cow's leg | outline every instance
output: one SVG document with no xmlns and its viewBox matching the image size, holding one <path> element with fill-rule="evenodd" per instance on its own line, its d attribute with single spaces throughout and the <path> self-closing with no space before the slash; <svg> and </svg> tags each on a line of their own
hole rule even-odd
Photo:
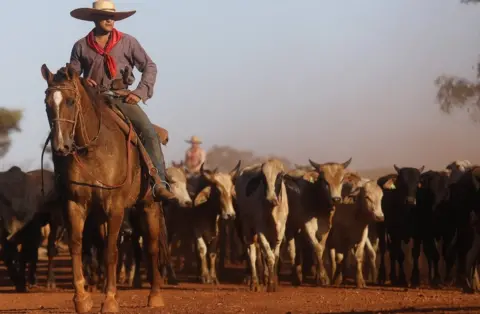
<svg viewBox="0 0 480 314">
<path fill-rule="evenodd" d="M 366 286 L 365 281 L 363 275 L 363 264 L 365 249 L 365 245 L 368 239 L 368 227 L 366 227 L 363 232 L 361 240 L 356 247 L 354 251 L 354 255 L 356 263 L 356 272 L 355 270 L 356 276 L 355 275 L 356 280 L 356 284 L 357 288 L 365 288 Z M 350 253 L 351 250 L 346 251 Z"/>
<path fill-rule="evenodd" d="M 379 241 L 378 241 L 380 256 L 380 263 L 378 273 L 378 277 L 377 281 L 379 285 L 384 285 L 386 281 L 385 255 L 386 251 L 386 240 L 385 223 L 381 222 L 383 223 L 378 223 L 376 224 L 377 232 L 379 237 Z"/>
<path fill-rule="evenodd" d="M 56 245 L 57 234 L 60 228 L 58 224 L 55 219 L 51 219 L 50 224 L 50 232 L 48 236 L 47 248 L 48 262 L 47 288 L 47 289 L 51 290 L 56 288 L 54 268 L 54 259 L 58 252 Z"/>
<path fill-rule="evenodd" d="M 332 278 L 332 282 L 335 276 L 337 268 L 337 260 L 336 255 L 337 253 L 335 248 L 331 248 L 329 252 L 330 261 L 331 265 L 331 274 L 330 278 Z"/>
<path fill-rule="evenodd" d="M 291 236 L 293 237 L 289 237 L 287 244 L 287 248 L 290 259 L 290 261 L 292 265 L 291 276 L 292 280 L 291 278 L 292 285 L 296 286 L 301 285 L 302 279 L 301 265 L 300 264 L 297 269 L 297 267 L 296 258 L 297 260 L 296 251 L 296 242 L 295 237 Z M 298 268 L 300 268 L 299 270 L 298 272 Z"/>
<path fill-rule="evenodd" d="M 418 287 L 420 284 L 420 279 L 419 262 L 421 246 L 422 241 L 421 240 L 420 236 L 415 236 L 413 240 L 412 257 L 413 261 L 413 265 L 411 279 L 411 286 L 414 287 Z M 401 268 L 400 271 L 401 273 Z"/>
<path fill-rule="evenodd" d="M 38 259 L 38 249 L 41 243 L 41 238 L 40 227 L 39 225 L 37 230 L 38 232 L 38 237 L 33 238 L 37 240 L 32 240 L 31 246 L 30 244 L 27 251 L 28 257 L 29 265 L 28 278 L 28 282 L 31 287 L 36 286 L 37 284 L 37 276 L 36 278 Z"/>
<path fill-rule="evenodd" d="M 427 258 L 429 267 L 429 284 L 433 287 L 438 288 L 441 284 L 441 279 L 439 271 L 439 263 L 440 257 L 439 253 L 435 244 L 435 240 L 433 236 L 428 236 L 424 242 L 424 248 L 425 254 Z M 431 272 L 433 268 L 433 276 Z"/>
<path fill-rule="evenodd" d="M 268 241 L 263 233 L 259 233 L 259 238 L 263 254 L 266 260 L 266 262 L 268 270 L 268 275 L 267 290 L 268 292 L 272 292 L 276 291 L 277 287 L 276 286 L 276 273 L 275 269 L 276 257 L 270 246 L 269 242 Z"/>
<path fill-rule="evenodd" d="M 455 236 L 447 235 L 443 237 L 442 253 L 445 264 L 445 274 L 444 283 L 447 287 L 453 285 L 453 279 L 452 270 L 455 263 L 456 255 L 456 245 L 454 241 Z"/>
<path fill-rule="evenodd" d="M 399 270 L 398 268 L 399 273 L 398 282 L 400 286 L 404 287 L 408 286 L 408 282 L 407 282 L 405 273 L 404 266 L 405 255 L 400 241 L 399 249 L 397 257 L 398 257 L 398 264 Z"/>
<path fill-rule="evenodd" d="M 143 255 L 142 247 L 141 246 L 139 240 L 140 242 L 140 236 L 138 232 L 134 231 L 132 235 L 132 239 L 133 253 L 135 261 L 135 267 L 133 281 L 133 287 L 136 289 L 142 289 L 141 271 L 140 266 L 141 268 L 141 263 Z"/>
<path fill-rule="evenodd" d="M 197 251 L 200 263 L 200 278 L 202 283 L 204 284 L 206 283 L 210 283 L 210 280 L 208 268 L 206 256 L 207 252 L 207 247 L 205 242 L 202 236 L 197 236 Z"/>
<path fill-rule="evenodd" d="M 116 274 L 118 255 L 118 249 L 117 244 L 118 236 L 123 219 L 124 210 L 116 211 L 112 209 L 109 216 L 107 225 L 108 231 L 106 239 L 106 246 L 104 259 L 106 272 L 106 285 L 105 298 L 101 308 L 101 313 L 114 313 L 119 312 L 119 306 L 116 297 L 117 290 L 116 283 L 117 283 Z"/>
<path fill-rule="evenodd" d="M 473 286 L 473 281 L 475 280 L 476 262 L 478 258 L 480 251 L 480 235 L 475 231 L 473 243 L 471 247 L 466 256 L 465 268 L 465 272 L 466 278 L 465 283 L 463 287 L 463 292 L 468 293 L 473 293 L 475 290 Z"/>
<path fill-rule="evenodd" d="M 260 291 L 259 281 L 257 273 L 257 266 L 256 268 L 257 256 L 256 245 L 253 241 L 248 247 L 249 262 L 248 262 L 251 272 L 250 290 L 256 292 Z"/>
<path fill-rule="evenodd" d="M 3 258 L 10 278 L 14 284 L 17 292 L 25 292 L 25 286 L 21 284 L 19 280 L 19 270 L 18 270 L 20 259 L 18 249 L 16 244 L 9 241 L 5 238 L 3 238 L 2 241 Z"/>
<path fill-rule="evenodd" d="M 368 266 L 369 279 L 370 279 L 373 284 L 377 281 L 377 277 L 376 260 L 376 251 L 371 242 L 369 238 L 367 238 L 366 243 L 366 251 L 368 254 L 369 265 Z"/>
<path fill-rule="evenodd" d="M 208 246 L 208 252 L 210 264 L 210 277 L 211 283 L 215 284 L 219 284 L 219 283 L 216 272 L 216 265 L 217 249 L 217 245 L 218 241 L 217 238 L 213 238 L 215 239 L 212 239 Z"/>
<path fill-rule="evenodd" d="M 225 220 L 221 219 L 219 222 L 219 234 L 218 236 L 219 240 L 217 240 L 219 248 L 219 268 L 220 274 L 224 274 L 225 272 L 225 260 L 227 253 L 227 239 L 228 235 L 230 232 L 230 230 L 227 230 L 229 223 Z M 209 252 L 210 262 L 212 259 L 211 252 L 210 254 Z M 211 263 L 210 271 L 211 269 L 211 272 L 213 268 Z M 215 280 L 212 276 L 212 280 L 215 284 Z M 216 258 L 216 254 L 215 252 L 215 257 L 213 257 L 214 259 Z"/>
<path fill-rule="evenodd" d="M 335 264 L 336 264 L 335 268 L 335 272 L 333 275 L 332 280 L 332 284 L 335 286 L 339 286 L 342 284 L 343 280 L 343 272 L 345 268 L 344 265 L 345 262 L 344 253 L 337 250 L 335 250 Z"/>
<path fill-rule="evenodd" d="M 390 280 L 392 285 L 398 285 L 399 283 L 396 270 L 396 265 L 398 261 L 399 257 L 399 253 L 401 250 L 401 244 L 400 240 L 394 237 L 391 237 L 390 245 L 389 249 L 390 257 Z"/>
<path fill-rule="evenodd" d="M 82 258 L 82 246 L 83 230 L 85 222 L 84 213 L 86 212 L 85 208 L 72 201 L 68 201 L 67 206 L 68 219 L 67 226 L 69 233 L 69 246 L 72 262 L 74 293 L 74 298 L 73 298 L 75 309 L 77 313 L 85 313 L 90 311 L 93 305 L 93 302 L 89 293 L 85 291 L 85 279 L 83 275 Z"/>
<path fill-rule="evenodd" d="M 318 228 L 309 222 L 306 227 L 306 231 L 310 242 L 313 247 L 316 254 L 317 264 L 317 268 L 315 276 L 316 284 L 319 285 L 328 285 L 330 281 L 326 272 L 323 260 L 323 254 L 325 249 L 326 239 L 328 238 L 329 230 L 321 235 L 321 240 L 319 241 L 316 236 Z"/>
</svg>

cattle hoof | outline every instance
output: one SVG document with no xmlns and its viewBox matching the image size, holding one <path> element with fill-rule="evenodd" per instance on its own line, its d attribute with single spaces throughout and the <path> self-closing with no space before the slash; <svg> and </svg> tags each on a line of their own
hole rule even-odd
<svg viewBox="0 0 480 314">
<path fill-rule="evenodd" d="M 175 278 L 168 278 L 167 283 L 170 285 L 179 285 L 179 281 Z"/>
<path fill-rule="evenodd" d="M 211 278 L 211 283 L 215 285 L 219 285 L 219 281 L 218 278 L 214 277 Z"/>
<path fill-rule="evenodd" d="M 200 280 L 202 284 L 206 284 L 211 283 L 211 280 L 209 276 L 207 275 L 202 275 L 200 278 Z"/>
<path fill-rule="evenodd" d="M 88 285 L 87 290 L 87 291 L 93 293 L 97 292 L 97 288 L 96 285 Z"/>
<path fill-rule="evenodd" d="M 133 281 L 133 288 L 136 289 L 141 289 L 142 287 L 142 281 L 140 276 L 136 276 Z"/>
<path fill-rule="evenodd" d="M 274 283 L 269 283 L 267 286 L 267 292 L 276 292 L 277 290 L 277 285 Z"/>
<path fill-rule="evenodd" d="M 82 299 L 77 296 L 74 296 L 74 300 L 73 298 L 76 313 L 86 313 L 90 312 L 93 306 L 93 302 L 91 298 L 90 294 L 85 294 Z"/>
<path fill-rule="evenodd" d="M 148 307 L 153 308 L 155 308 L 164 307 L 165 305 L 163 297 L 160 293 L 157 292 L 156 294 L 150 294 L 148 298 Z"/>
<path fill-rule="evenodd" d="M 468 286 L 464 286 L 462 289 L 462 292 L 468 294 L 473 294 L 475 293 L 475 289 L 471 288 L 473 287 Z"/>
<path fill-rule="evenodd" d="M 48 281 L 46 286 L 47 290 L 52 290 L 56 289 L 56 285 L 55 281 Z"/>
<path fill-rule="evenodd" d="M 359 280 L 361 279 L 357 279 L 356 286 L 357 288 L 361 289 L 366 288 L 366 284 L 364 280 L 363 279 Z"/>
<path fill-rule="evenodd" d="M 114 297 L 106 297 L 101 307 L 101 313 L 118 313 L 119 311 L 119 307 L 118 303 Z"/>
<path fill-rule="evenodd" d="M 330 282 L 329 278 L 325 275 L 321 275 L 316 277 L 316 285 L 319 286 L 326 286 L 330 284 Z"/>
<path fill-rule="evenodd" d="M 25 293 L 27 292 L 27 288 L 26 285 L 17 285 L 15 289 L 17 293 Z"/>
<path fill-rule="evenodd" d="M 252 281 L 250 284 L 250 291 L 255 292 L 259 292 L 261 291 L 260 286 L 258 282 L 259 281 Z"/>
</svg>

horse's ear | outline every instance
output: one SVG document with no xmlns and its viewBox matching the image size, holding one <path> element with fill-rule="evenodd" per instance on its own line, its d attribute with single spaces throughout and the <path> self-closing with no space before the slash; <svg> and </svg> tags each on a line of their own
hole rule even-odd
<svg viewBox="0 0 480 314">
<path fill-rule="evenodd" d="M 47 64 L 43 64 L 41 67 L 41 70 L 42 76 L 47 82 L 49 85 L 53 80 L 53 75 L 50 71 L 46 65 Z"/>
</svg>

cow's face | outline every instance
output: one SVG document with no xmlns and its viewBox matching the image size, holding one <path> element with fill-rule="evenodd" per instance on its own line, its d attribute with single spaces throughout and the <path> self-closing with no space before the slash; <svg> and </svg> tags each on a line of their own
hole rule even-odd
<svg viewBox="0 0 480 314">
<path fill-rule="evenodd" d="M 466 160 L 458 160 L 453 162 L 446 166 L 446 169 L 450 171 L 450 183 L 454 183 L 457 182 L 464 173 L 471 168 L 472 165 L 471 165 L 470 161 Z"/>
<path fill-rule="evenodd" d="M 272 159 L 263 163 L 258 174 L 249 181 L 246 187 L 246 195 L 249 196 L 253 194 L 261 185 L 263 185 L 264 197 L 265 202 L 271 206 L 275 207 L 279 205 L 280 203 L 281 194 L 283 181 L 285 174 L 283 163 L 276 159 Z"/>
<path fill-rule="evenodd" d="M 186 175 L 182 167 L 169 167 L 166 172 L 167 172 L 167 180 L 171 187 L 171 191 L 175 196 L 178 200 L 180 206 L 185 207 L 192 207 L 192 200 L 189 194 L 187 187 L 187 180 Z"/>
<path fill-rule="evenodd" d="M 361 210 L 371 219 L 376 222 L 380 222 L 384 221 L 384 215 L 381 204 L 383 196 L 383 192 L 380 186 L 374 181 L 368 181 L 360 188 L 360 192 Z"/>
<path fill-rule="evenodd" d="M 225 173 L 214 171 L 204 170 L 202 164 L 201 170 L 201 174 L 209 183 L 206 187 L 202 189 L 196 197 L 194 202 L 196 206 L 207 201 L 211 198 L 218 199 L 220 204 L 219 213 L 222 219 L 231 219 L 235 218 L 235 211 L 233 205 L 233 199 L 236 197 L 235 192 L 234 181 L 238 173 L 240 165 L 240 161 L 235 168 L 229 173 Z"/>
<path fill-rule="evenodd" d="M 346 169 L 350 164 L 353 158 L 351 158 L 343 163 L 331 163 L 319 164 L 309 159 L 310 164 L 314 167 L 317 172 L 322 173 L 324 178 L 328 182 L 332 199 L 334 203 L 340 203 L 342 199 L 342 190 L 345 176 L 347 175 Z"/>
<path fill-rule="evenodd" d="M 401 168 L 394 165 L 394 167 L 397 173 L 397 176 L 395 180 L 395 187 L 396 189 L 403 199 L 403 202 L 408 205 L 416 205 L 416 198 L 417 190 L 421 185 L 420 180 L 421 174 L 424 170 L 424 166 L 420 167 L 419 169 L 415 168 L 407 167 Z"/>
<path fill-rule="evenodd" d="M 445 171 L 435 172 L 431 171 L 422 175 L 420 181 L 422 191 L 423 189 L 431 199 L 432 203 L 432 209 L 435 211 L 441 203 L 449 198 L 449 186 L 450 182 L 449 173 Z"/>
</svg>

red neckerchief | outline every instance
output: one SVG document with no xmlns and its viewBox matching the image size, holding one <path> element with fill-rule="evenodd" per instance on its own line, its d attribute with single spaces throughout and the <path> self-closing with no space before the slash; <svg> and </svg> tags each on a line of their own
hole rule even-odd
<svg viewBox="0 0 480 314">
<path fill-rule="evenodd" d="M 86 37 L 88 46 L 101 55 L 104 56 L 105 62 L 107 66 L 108 72 L 108 76 L 113 80 L 116 76 L 117 72 L 117 68 L 116 63 L 113 57 L 109 54 L 115 45 L 119 42 L 122 37 L 122 33 L 114 28 L 111 33 L 110 37 L 104 49 L 96 42 L 93 29 Z"/>
</svg>

